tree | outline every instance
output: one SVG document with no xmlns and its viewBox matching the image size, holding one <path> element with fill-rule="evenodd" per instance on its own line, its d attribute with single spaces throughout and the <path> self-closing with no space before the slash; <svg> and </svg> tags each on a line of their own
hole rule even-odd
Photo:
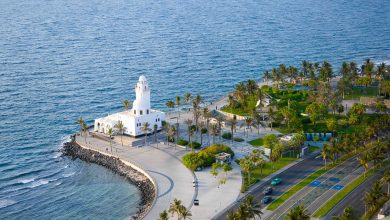
<svg viewBox="0 0 390 220">
<path fill-rule="evenodd" d="M 131 104 L 126 98 L 122 103 L 124 107 L 125 110 L 127 111 L 131 105 Z"/>
<path fill-rule="evenodd" d="M 272 127 L 273 127 L 272 124 L 274 122 L 275 118 L 275 113 L 272 107 L 273 106 L 269 106 L 268 113 L 268 124 L 270 125 L 271 131 L 273 130 Z"/>
<path fill-rule="evenodd" d="M 241 127 L 243 127 L 245 125 L 247 130 L 253 131 L 252 130 L 252 127 L 256 128 L 256 126 L 253 122 L 253 118 L 251 117 L 246 117 L 245 119 L 245 123 L 240 126 Z M 248 136 L 249 131 L 247 131 L 247 138 Z M 244 131 L 245 133 L 245 130 Z"/>
<path fill-rule="evenodd" d="M 155 136 L 155 141 L 157 144 L 157 139 L 158 125 L 156 124 L 154 124 L 153 128 L 154 138 Z"/>
<path fill-rule="evenodd" d="M 82 137 L 83 129 L 83 124 L 85 123 L 82 117 L 80 117 L 77 121 L 77 122 L 80 126 L 80 134 Z"/>
<path fill-rule="evenodd" d="M 371 210 L 378 206 L 378 201 L 379 203 L 381 197 L 385 194 L 382 193 L 382 185 L 380 181 L 376 181 L 373 186 L 369 191 L 365 193 L 364 198 L 365 203 Z"/>
<path fill-rule="evenodd" d="M 111 152 L 112 152 L 112 143 L 111 139 L 113 134 L 113 130 L 114 129 L 110 128 L 108 130 L 109 139 L 111 140 L 109 140 Z"/>
<path fill-rule="evenodd" d="M 236 128 L 237 122 L 237 120 L 235 114 L 232 118 L 228 118 L 227 121 L 227 123 L 230 128 L 230 130 L 232 135 L 231 139 L 233 143 L 234 137 L 234 132 Z"/>
<path fill-rule="evenodd" d="M 181 104 L 181 97 L 180 96 L 176 96 L 175 103 L 177 110 L 179 114 L 178 116 L 179 116 L 180 119 L 180 108 L 179 108 Z"/>
<path fill-rule="evenodd" d="M 169 214 L 170 212 L 172 216 L 175 214 L 177 214 L 179 220 L 180 218 L 180 208 L 182 205 L 182 201 L 177 199 L 176 197 L 173 201 L 173 203 L 172 201 L 168 210 Z"/>
<path fill-rule="evenodd" d="M 210 132 L 213 137 L 213 142 L 215 145 L 215 137 L 219 135 L 220 131 L 217 125 L 216 124 L 212 124 L 210 127 Z"/>
<path fill-rule="evenodd" d="M 169 108 L 174 108 L 175 107 L 175 103 L 172 101 L 170 100 L 166 102 L 166 106 Z"/>
<path fill-rule="evenodd" d="M 119 120 L 114 126 L 114 128 L 116 128 L 121 136 L 121 144 L 123 148 L 123 141 L 122 137 L 123 139 L 123 134 L 125 130 L 125 128 L 123 122 Z"/>
<path fill-rule="evenodd" d="M 303 205 L 298 205 L 291 209 L 287 214 L 285 219 L 290 220 L 308 220 L 310 219 L 310 215 L 309 214 L 305 209 Z"/>
<path fill-rule="evenodd" d="M 271 150 L 270 156 L 270 160 L 272 163 L 272 169 L 274 169 L 274 166 L 277 161 L 281 158 L 283 151 L 283 145 L 279 143 L 278 143 L 276 144 L 275 144 L 273 148 Z"/>
<path fill-rule="evenodd" d="M 326 61 L 324 61 L 322 67 L 320 69 L 320 79 L 324 81 L 328 81 L 329 83 L 330 78 L 334 77 L 333 76 L 333 72 L 332 67 L 330 63 Z"/>
<path fill-rule="evenodd" d="M 216 117 L 218 129 L 220 131 L 222 131 L 222 123 L 223 123 L 225 119 L 224 116 L 220 115 L 219 115 Z"/>
<path fill-rule="evenodd" d="M 312 103 L 306 107 L 306 113 L 309 114 L 309 117 L 313 124 L 317 123 L 315 122 L 317 121 L 325 116 L 327 112 L 327 109 L 325 105 L 316 103 L 317 102 L 314 102 Z"/>
<path fill-rule="evenodd" d="M 279 140 L 276 135 L 272 134 L 268 134 L 263 137 L 264 147 L 271 149 L 272 149 L 275 144 L 279 143 Z"/>
<path fill-rule="evenodd" d="M 255 149 L 248 155 L 248 159 L 250 159 L 253 163 L 255 167 L 259 167 L 260 168 L 260 172 L 262 175 L 262 170 L 264 167 L 266 162 L 263 157 L 264 153 L 264 151 Z"/>
<path fill-rule="evenodd" d="M 326 125 L 328 130 L 333 133 L 336 129 L 337 125 L 337 120 L 333 117 L 329 118 L 326 121 Z"/>
<path fill-rule="evenodd" d="M 218 168 L 219 168 L 219 164 L 215 163 L 213 163 L 211 168 L 210 170 L 210 174 L 214 176 L 215 178 L 217 177 L 219 173 Z"/>
<path fill-rule="evenodd" d="M 204 134 L 208 133 L 208 129 L 204 127 L 202 127 L 201 130 L 201 146 L 203 143 L 203 134 Z"/>
<path fill-rule="evenodd" d="M 181 205 L 179 208 L 178 213 L 181 218 L 181 219 L 185 220 L 186 219 L 192 219 L 190 218 L 192 215 L 191 211 L 187 209 L 184 205 Z"/>
<path fill-rule="evenodd" d="M 227 176 L 228 172 L 232 170 L 233 169 L 232 166 L 226 163 L 225 163 L 222 168 L 225 173 L 225 177 L 227 178 Z"/>
<path fill-rule="evenodd" d="M 290 120 L 293 116 L 294 115 L 293 110 L 292 110 L 287 107 L 283 108 L 280 111 L 280 112 L 283 116 L 284 120 L 286 121 L 288 128 L 289 130 L 290 128 L 289 120 L 290 122 Z"/>
<path fill-rule="evenodd" d="M 254 169 L 254 165 L 252 161 L 251 160 L 247 158 L 242 158 L 244 159 L 241 159 L 239 164 L 242 170 L 247 174 L 248 178 L 248 183 L 252 182 L 251 181 L 250 175 L 252 170 Z"/>
<path fill-rule="evenodd" d="M 249 216 L 251 219 L 255 219 L 255 218 L 257 215 L 260 219 L 262 214 L 260 202 L 259 204 L 252 195 L 248 195 L 244 202 L 244 206 L 245 206 Z"/>
<path fill-rule="evenodd" d="M 387 170 L 384 174 L 382 178 L 381 179 L 381 180 L 383 184 L 387 184 L 387 194 L 389 197 L 390 193 L 390 170 Z"/>
<path fill-rule="evenodd" d="M 325 165 L 325 168 L 327 164 L 326 163 L 327 160 L 330 156 L 329 146 L 326 144 L 325 143 L 321 151 L 321 155 L 324 161 Z"/>
<path fill-rule="evenodd" d="M 342 214 L 340 215 L 342 216 L 334 216 L 333 215 L 332 220 L 348 220 L 353 219 L 352 214 L 352 208 L 350 207 L 346 207 L 348 208 L 345 208 Z"/>
<path fill-rule="evenodd" d="M 189 104 L 192 98 L 192 97 L 191 93 L 188 93 L 188 92 L 184 94 L 184 101 L 188 104 Z"/>
<path fill-rule="evenodd" d="M 150 126 L 151 125 L 147 122 L 146 122 L 142 124 L 142 128 L 140 129 L 143 131 L 145 138 L 145 147 L 147 144 L 147 136 L 150 131 L 151 131 Z"/>
<path fill-rule="evenodd" d="M 365 175 L 369 167 L 369 163 L 370 159 L 368 154 L 367 153 L 363 153 L 357 158 L 361 166 L 363 166 L 365 170 L 364 175 L 365 178 Z"/>
<path fill-rule="evenodd" d="M 87 125 L 84 121 L 81 126 L 82 128 L 83 133 L 84 131 L 84 135 L 85 143 L 86 143 L 87 134 L 88 130 L 88 129 Z"/>
<path fill-rule="evenodd" d="M 193 126 L 192 128 L 193 122 L 191 119 L 187 119 L 186 121 L 185 119 L 185 123 L 187 126 L 188 138 L 188 142 L 191 143 L 191 136 L 193 135 L 194 131 Z"/>
<path fill-rule="evenodd" d="M 165 210 L 159 214 L 159 219 L 157 220 L 168 220 L 169 219 L 168 216 L 168 212 Z"/>
</svg>

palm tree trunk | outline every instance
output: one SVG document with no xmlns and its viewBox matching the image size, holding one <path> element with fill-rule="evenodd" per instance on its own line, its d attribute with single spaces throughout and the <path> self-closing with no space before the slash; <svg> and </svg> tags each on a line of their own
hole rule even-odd
<svg viewBox="0 0 390 220">
<path fill-rule="evenodd" d="M 122 140 L 123 134 L 121 134 L 121 144 L 123 148 L 123 138 Z"/>
</svg>

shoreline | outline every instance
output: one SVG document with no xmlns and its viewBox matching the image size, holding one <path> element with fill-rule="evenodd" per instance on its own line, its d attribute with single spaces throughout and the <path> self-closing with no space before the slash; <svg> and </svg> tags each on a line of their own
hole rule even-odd
<svg viewBox="0 0 390 220">
<path fill-rule="evenodd" d="M 126 178 L 126 180 L 133 184 L 140 190 L 141 194 L 141 200 L 138 205 L 138 212 L 127 219 L 143 219 L 149 211 L 152 208 L 157 195 L 157 191 L 152 181 L 146 176 L 141 172 L 124 163 L 121 159 L 111 156 L 105 155 L 97 151 L 87 149 L 81 146 L 74 141 L 70 141 L 63 144 L 62 154 L 71 158 L 72 159 L 79 159 L 86 162 L 90 163 L 94 163 L 105 167 L 117 174 Z"/>
</svg>

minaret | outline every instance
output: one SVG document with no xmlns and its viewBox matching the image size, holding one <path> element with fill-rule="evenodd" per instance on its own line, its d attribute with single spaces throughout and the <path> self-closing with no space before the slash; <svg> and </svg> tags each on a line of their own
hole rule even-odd
<svg viewBox="0 0 390 220">
<path fill-rule="evenodd" d="M 141 115 L 145 115 L 149 114 L 151 110 L 150 97 L 150 91 L 148 83 L 144 75 L 141 75 L 135 87 L 136 98 L 134 102 L 133 103 L 133 108 L 132 110 L 134 115 L 140 116 Z"/>
</svg>

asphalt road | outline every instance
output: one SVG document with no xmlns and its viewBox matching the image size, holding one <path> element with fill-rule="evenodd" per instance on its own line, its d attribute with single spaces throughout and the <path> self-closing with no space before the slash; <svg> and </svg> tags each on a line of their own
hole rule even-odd
<svg viewBox="0 0 390 220">
<path fill-rule="evenodd" d="M 272 187 L 274 192 L 270 195 L 273 200 L 285 192 L 291 187 L 303 179 L 310 174 L 318 169 L 323 166 L 323 160 L 317 156 L 312 157 L 308 158 L 301 162 L 289 168 L 276 176 L 274 178 L 282 178 L 282 184 Z M 270 185 L 271 180 L 270 180 L 263 183 L 258 187 L 251 192 L 250 194 L 254 196 L 256 201 L 260 202 L 263 197 L 263 190 Z M 225 218 L 229 210 L 236 210 L 241 202 L 237 201 L 232 208 L 221 213 L 220 213 L 212 219 L 221 220 Z"/>
<path fill-rule="evenodd" d="M 371 176 L 348 195 L 339 203 L 332 209 L 324 219 L 327 220 L 331 220 L 333 215 L 341 215 L 346 207 L 351 207 L 353 211 L 353 215 L 356 217 L 360 217 L 364 214 L 365 210 L 365 206 L 363 200 L 365 192 L 370 190 L 373 184 L 383 176 L 383 170 L 382 172 L 378 172 Z M 388 188 L 384 187 L 384 191 L 388 190 L 386 189 Z"/>
</svg>

